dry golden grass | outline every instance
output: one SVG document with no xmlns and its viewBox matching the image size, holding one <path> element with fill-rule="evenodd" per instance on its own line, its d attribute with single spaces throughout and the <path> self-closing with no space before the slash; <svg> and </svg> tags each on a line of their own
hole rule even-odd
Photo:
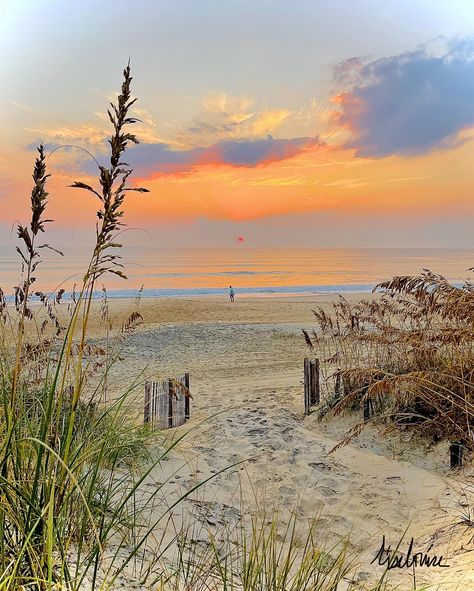
<svg viewBox="0 0 474 591">
<path fill-rule="evenodd" d="M 382 293 L 382 297 L 375 300 L 363 300 L 353 305 L 341 297 L 329 315 L 322 309 L 313 310 L 319 326 L 312 334 L 304 333 L 309 347 L 315 350 L 325 366 L 325 402 L 321 413 L 331 409 L 335 414 L 369 401 L 373 411 L 391 427 L 410 428 L 436 441 L 443 439 L 459 442 L 468 450 L 474 450 L 472 427 L 474 415 L 474 284 L 467 282 L 460 286 L 451 285 L 444 277 L 425 270 L 418 276 L 396 277 L 377 286 L 376 290 Z M 361 432 L 363 423 L 355 427 L 344 442 Z"/>
</svg>

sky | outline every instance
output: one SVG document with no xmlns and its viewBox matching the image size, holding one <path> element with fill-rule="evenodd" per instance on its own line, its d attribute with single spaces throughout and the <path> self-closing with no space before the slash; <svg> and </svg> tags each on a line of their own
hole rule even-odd
<svg viewBox="0 0 474 591">
<path fill-rule="evenodd" d="M 110 132 L 106 109 L 120 87 L 123 67 L 130 57 L 138 123 L 134 129 L 141 143 L 130 150 L 126 159 L 134 169 L 133 182 L 150 190 L 148 194 L 130 194 L 126 201 L 127 243 L 198 247 L 218 246 L 429 247 L 473 247 L 474 67 L 474 2 L 470 0 L 244 0 L 80 0 L 0 0 L 0 131 L 0 245 L 12 242 L 14 222 L 27 220 L 36 145 L 43 141 L 49 150 L 70 144 L 84 148 L 105 163 Z M 51 231 L 53 238 L 81 246 L 93 232 L 98 204 L 89 195 L 67 187 L 75 180 L 94 183 L 94 162 L 79 148 L 65 148 L 48 155 Z"/>
</svg>

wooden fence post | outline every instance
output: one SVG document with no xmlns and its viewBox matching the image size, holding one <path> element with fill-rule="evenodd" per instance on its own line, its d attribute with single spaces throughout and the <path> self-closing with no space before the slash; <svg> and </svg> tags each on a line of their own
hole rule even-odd
<svg viewBox="0 0 474 591">
<path fill-rule="evenodd" d="M 308 358 L 304 358 L 304 405 L 305 409 L 304 411 L 306 416 L 310 414 L 310 410 L 312 406 L 320 402 L 320 392 L 319 369 L 319 360 L 317 359 L 312 360 Z"/>
<path fill-rule="evenodd" d="M 311 391 L 310 402 L 311 406 L 315 405 L 320 403 L 320 389 L 319 370 L 320 368 L 319 359 L 311 360 Z"/>
<path fill-rule="evenodd" d="M 146 424 L 150 422 L 150 394 L 151 384 L 148 380 L 145 383 L 145 392 L 144 413 L 144 423 Z"/>
<path fill-rule="evenodd" d="M 304 362 L 304 412 L 305 416 L 310 415 L 310 384 L 311 380 L 310 367 L 310 359 L 305 357 Z"/>
<path fill-rule="evenodd" d="M 168 379 L 168 425 L 170 428 L 173 427 L 173 402 L 174 392 L 173 381 L 170 379 Z"/>
<path fill-rule="evenodd" d="M 190 374 L 185 372 L 184 377 L 184 385 L 187 390 L 185 397 L 185 421 L 190 419 L 190 390 L 189 392 L 190 386 Z"/>
<path fill-rule="evenodd" d="M 458 442 L 451 442 L 450 447 L 450 467 L 453 468 L 462 466 L 462 444 Z"/>
<path fill-rule="evenodd" d="M 370 398 L 365 398 L 363 402 L 363 416 L 364 422 L 368 421 L 374 414 L 374 403 L 372 399 Z M 363 396 L 367 395 L 368 387 L 365 387 L 363 390 Z"/>
<path fill-rule="evenodd" d="M 371 401 L 367 398 L 365 398 L 363 404 L 363 416 L 364 422 L 368 421 L 371 417 Z"/>
</svg>

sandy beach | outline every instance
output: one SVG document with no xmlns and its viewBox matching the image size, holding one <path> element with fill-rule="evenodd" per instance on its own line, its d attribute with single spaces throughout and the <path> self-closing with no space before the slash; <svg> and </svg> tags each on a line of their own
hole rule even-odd
<svg viewBox="0 0 474 591">
<path fill-rule="evenodd" d="M 314 415 L 303 417 L 303 358 L 309 354 L 300 330 L 314 327 L 312 309 L 316 306 L 331 306 L 332 295 L 288 298 L 238 298 L 233 305 L 225 299 L 145 299 L 139 304 L 144 324 L 126 340 L 119 362 L 114 365 L 109 381 L 111 396 L 119 394 L 138 375 L 137 414 L 142 413 L 143 380 L 190 373 L 192 400 L 190 422 L 169 432 L 170 437 L 189 432 L 165 464 L 150 477 L 149 485 L 160 482 L 168 502 L 205 479 L 217 475 L 174 510 L 176 520 L 186 520 L 185 514 L 202 520 L 203 525 L 198 542 L 215 533 L 224 514 L 236 523 L 244 508 L 256 511 L 257 506 L 294 512 L 302 533 L 313 516 L 319 516 L 318 533 L 331 544 L 349 535 L 351 552 L 357 553 L 359 581 L 369 581 L 381 575 L 384 568 L 371 564 L 384 538 L 395 547 L 404 535 L 403 549 L 413 535 L 417 551 L 426 551 L 432 543 L 431 553 L 445 556 L 451 568 L 417 568 L 416 583 L 428 582 L 443 590 L 473 588 L 474 580 L 470 554 L 462 551 L 464 537 L 450 526 L 460 514 L 459 484 L 467 474 L 448 474 L 448 452 L 446 442 L 429 447 L 407 441 L 409 436 L 392 437 L 372 426 L 350 444 L 333 453 L 329 453 L 359 417 L 342 416 L 319 422 Z M 110 312 L 116 323 L 136 306 L 128 300 L 110 300 Z M 402 589 L 413 588 L 413 571 L 396 570 L 392 580 L 402 581 Z M 359 293 L 346 297 L 360 299 Z M 97 322 L 98 308 L 93 313 Z"/>
</svg>

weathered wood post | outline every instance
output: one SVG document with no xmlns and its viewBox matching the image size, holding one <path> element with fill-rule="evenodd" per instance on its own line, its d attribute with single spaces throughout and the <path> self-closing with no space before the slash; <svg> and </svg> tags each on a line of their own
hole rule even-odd
<svg viewBox="0 0 474 591">
<path fill-rule="evenodd" d="M 187 390 L 185 397 L 185 421 L 190 419 L 190 390 L 189 392 L 190 386 L 190 374 L 185 372 L 184 377 L 184 385 Z"/>
<path fill-rule="evenodd" d="M 363 414 L 364 422 L 368 421 L 371 417 L 371 400 L 367 398 L 364 399 L 363 408 Z"/>
<path fill-rule="evenodd" d="M 312 406 L 320 402 L 319 359 L 314 359 L 304 358 L 304 398 L 305 414 L 306 416 L 310 414 L 310 410 Z"/>
<path fill-rule="evenodd" d="M 363 402 L 363 416 L 364 422 L 368 421 L 374 414 L 374 403 L 372 399 L 367 397 L 366 397 Z M 364 387 L 363 392 L 363 396 L 366 396 L 368 391 L 368 387 Z"/>
<path fill-rule="evenodd" d="M 144 423 L 147 424 L 150 422 L 150 405 L 151 391 L 150 393 L 151 387 L 151 382 L 147 381 L 145 383 L 145 392 L 144 413 Z"/>
<path fill-rule="evenodd" d="M 454 468 L 462 466 L 462 444 L 458 442 L 451 442 L 450 447 L 450 468 Z"/>
<path fill-rule="evenodd" d="M 305 357 L 304 362 L 304 412 L 305 416 L 310 415 L 310 384 L 311 380 L 310 373 L 310 359 Z"/>
<path fill-rule="evenodd" d="M 311 369 L 311 395 L 310 400 L 311 406 L 315 405 L 320 403 L 320 379 L 319 374 L 320 366 L 319 359 L 312 360 L 310 365 Z"/>
<path fill-rule="evenodd" d="M 173 408 L 174 388 L 172 379 L 168 379 L 168 425 L 170 428 L 173 427 Z"/>
<path fill-rule="evenodd" d="M 374 414 L 374 403 L 372 399 L 366 396 L 368 391 L 368 386 L 365 386 L 362 390 L 362 396 L 364 396 L 365 397 L 363 401 L 363 418 L 364 422 L 368 421 Z"/>
</svg>

